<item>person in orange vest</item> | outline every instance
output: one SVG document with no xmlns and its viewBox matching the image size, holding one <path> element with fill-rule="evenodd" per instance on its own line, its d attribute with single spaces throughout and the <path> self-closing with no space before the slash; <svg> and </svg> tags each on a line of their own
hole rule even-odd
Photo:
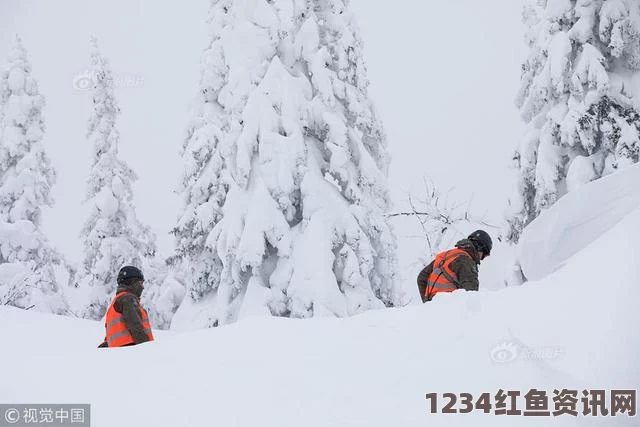
<svg viewBox="0 0 640 427">
<path fill-rule="evenodd" d="M 432 300 L 434 296 L 441 292 L 452 292 L 459 289 L 464 289 L 470 291 L 477 291 L 479 287 L 478 272 L 478 266 L 483 259 L 490 255 L 492 247 L 492 240 L 488 233 L 482 230 L 477 230 L 466 239 L 459 241 L 453 249 L 439 253 L 432 262 L 419 273 L 417 280 L 418 287 L 423 303 Z"/>
<path fill-rule="evenodd" d="M 107 310 L 105 322 L 106 335 L 104 341 L 99 347 L 120 347 L 134 345 L 154 340 L 148 315 L 146 311 L 140 304 L 140 297 L 144 289 L 144 276 L 141 270 L 133 266 L 125 266 L 118 272 L 116 295 Z"/>
</svg>

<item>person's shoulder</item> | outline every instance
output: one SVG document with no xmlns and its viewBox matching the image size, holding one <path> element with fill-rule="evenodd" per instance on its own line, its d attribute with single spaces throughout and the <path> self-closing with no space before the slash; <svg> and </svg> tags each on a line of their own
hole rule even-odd
<svg viewBox="0 0 640 427">
<path fill-rule="evenodd" d="M 121 312 L 124 305 L 129 305 L 131 304 L 136 305 L 138 304 L 138 300 L 136 296 L 128 292 L 126 292 L 119 296 L 118 296 L 116 300 L 114 305 L 117 311 Z"/>
<path fill-rule="evenodd" d="M 469 268 L 477 272 L 478 267 L 476 262 L 471 255 L 466 251 L 462 250 L 460 253 L 452 263 L 452 265 L 457 265 L 461 267 Z"/>
</svg>

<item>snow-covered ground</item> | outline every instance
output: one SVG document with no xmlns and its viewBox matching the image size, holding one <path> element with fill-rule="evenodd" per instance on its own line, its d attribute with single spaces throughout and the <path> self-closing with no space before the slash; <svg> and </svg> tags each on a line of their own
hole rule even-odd
<svg viewBox="0 0 640 427">
<path fill-rule="evenodd" d="M 544 212 L 526 228 L 522 236 L 517 257 L 525 277 L 530 281 L 545 277 L 560 266 L 584 246 L 601 236 L 633 210 L 640 208 L 640 193 L 636 185 L 640 180 L 640 165 L 634 165 L 625 170 L 609 175 L 571 192 L 559 200 L 558 204 L 551 209 Z M 605 275 L 609 269 L 604 267 L 594 271 L 594 274 Z"/>
<path fill-rule="evenodd" d="M 250 317 L 230 326 L 194 332 L 156 332 L 156 342 L 125 349 L 96 350 L 105 333 L 102 323 L 0 306 L 0 403 L 92 403 L 93 426 L 375 426 L 640 426 L 640 417 L 596 418 L 563 416 L 555 418 L 498 417 L 478 411 L 465 415 L 431 415 L 424 393 L 495 393 L 500 389 L 526 392 L 535 387 L 553 396 L 553 389 L 640 389 L 640 324 L 638 278 L 640 226 L 639 165 L 574 190 L 531 224 L 524 234 L 517 254 L 500 242 L 480 268 L 481 292 L 438 296 L 431 304 L 368 312 L 348 319 L 320 318 L 308 320 Z M 200 54 L 206 43 L 206 1 L 172 2 L 116 0 L 100 4 L 74 0 L 59 2 L 0 0 L 0 61 L 4 57 L 14 32 L 20 31 L 47 103 L 45 144 L 58 171 L 54 209 L 45 212 L 45 232 L 64 253 L 76 261 L 81 257 L 80 226 L 87 213 L 81 203 L 85 194 L 91 148 L 85 133 L 91 98 L 82 85 L 88 63 L 90 35 L 96 35 L 113 66 L 121 107 L 121 153 L 141 177 L 134 191 L 140 218 L 159 234 L 161 251 L 169 255 L 173 242 L 167 231 L 174 225 L 179 202 L 174 190 L 180 168 L 178 152 L 190 115 L 189 106 L 197 89 Z M 521 56 L 520 2 L 492 1 L 419 2 L 403 0 L 394 3 L 353 0 L 364 38 L 373 98 L 386 126 L 393 160 L 389 182 L 397 210 L 405 207 L 406 191 L 420 189 L 424 175 L 433 178 L 440 189 L 457 188 L 453 198 L 469 202 L 492 223 L 497 221 L 511 180 L 506 165 L 522 130 L 512 100 L 517 89 Z M 419 225 L 411 220 L 397 220 L 402 283 L 416 297 L 415 278 L 426 246 Z M 505 289 L 501 280 L 515 255 L 529 283 Z M 68 295 L 72 306 L 87 299 L 83 289 L 73 289 Z M 637 74 L 627 79 L 634 90 L 639 88 Z M 1 277 L 20 276 L 21 271 L 4 271 Z"/>
<path fill-rule="evenodd" d="M 583 209 L 580 233 L 571 233 L 572 220 L 563 229 L 556 218 L 577 217 L 577 209 L 589 201 L 591 191 L 615 192 L 623 178 L 632 179 L 638 171 L 634 169 L 585 186 L 585 191 L 575 191 L 538 220 L 537 226 L 561 236 L 568 255 L 561 265 L 546 270 L 536 281 L 503 290 L 444 295 L 428 305 L 370 312 L 348 319 L 293 320 L 278 318 L 250 318 L 226 327 L 187 333 L 160 333 L 155 342 L 131 348 L 100 350 L 95 348 L 104 334 L 101 323 L 4 308 L 0 308 L 0 331 L 4 344 L 1 355 L 3 371 L 0 386 L 0 403 L 31 402 L 92 403 L 93 426 L 305 426 L 552 426 L 640 426 L 638 417 L 573 417 L 565 415 L 545 419 L 484 414 L 479 411 L 454 415 L 430 414 L 424 393 L 492 393 L 500 389 L 526 392 L 535 387 L 553 396 L 553 389 L 639 389 L 640 315 L 637 306 L 640 296 L 636 268 L 640 263 L 640 252 L 634 249 L 640 237 L 640 206 L 627 202 L 616 220 L 590 221 L 589 209 Z M 533 250 L 543 259 L 554 245 L 534 245 L 522 251 Z M 635 196 L 618 192 L 623 199 L 630 200 Z"/>
</svg>

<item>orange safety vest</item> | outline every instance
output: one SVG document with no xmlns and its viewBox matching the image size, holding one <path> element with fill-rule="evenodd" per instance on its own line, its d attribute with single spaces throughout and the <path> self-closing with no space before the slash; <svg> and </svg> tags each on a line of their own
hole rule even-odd
<svg viewBox="0 0 640 427">
<path fill-rule="evenodd" d="M 124 322 L 122 314 L 117 312 L 114 306 L 119 297 L 129 292 L 124 291 L 117 294 L 111 303 L 107 311 L 105 322 L 106 334 L 105 340 L 109 347 L 121 347 L 126 345 L 135 344 L 135 341 L 128 330 Z M 143 326 L 150 341 L 154 340 L 148 315 L 145 309 L 139 305 Z"/>
<path fill-rule="evenodd" d="M 451 270 L 450 266 L 452 262 L 461 256 L 466 256 L 471 257 L 467 252 L 460 248 L 456 248 L 451 250 L 439 253 L 435 258 L 433 270 L 427 279 L 427 285 L 425 291 L 425 296 L 427 300 L 431 300 L 437 293 L 444 292 L 452 292 L 459 289 L 457 274 Z"/>
</svg>

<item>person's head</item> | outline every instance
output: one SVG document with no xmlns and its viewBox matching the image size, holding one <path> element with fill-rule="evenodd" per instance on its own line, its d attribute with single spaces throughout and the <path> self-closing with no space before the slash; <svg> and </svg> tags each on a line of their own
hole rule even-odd
<svg viewBox="0 0 640 427">
<path fill-rule="evenodd" d="M 132 266 L 126 266 L 121 268 L 118 274 L 117 281 L 117 285 L 128 288 L 139 296 L 144 288 L 144 276 L 141 270 L 136 267 Z"/>
<path fill-rule="evenodd" d="M 492 240 L 488 233 L 482 230 L 478 230 L 469 235 L 468 240 L 470 240 L 480 255 L 480 259 L 482 260 L 491 254 L 492 246 Z"/>
</svg>

